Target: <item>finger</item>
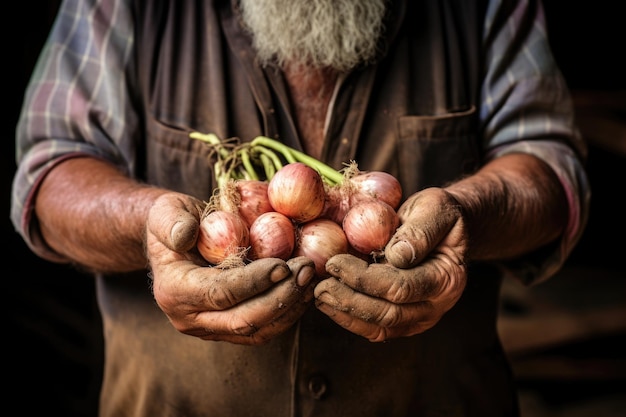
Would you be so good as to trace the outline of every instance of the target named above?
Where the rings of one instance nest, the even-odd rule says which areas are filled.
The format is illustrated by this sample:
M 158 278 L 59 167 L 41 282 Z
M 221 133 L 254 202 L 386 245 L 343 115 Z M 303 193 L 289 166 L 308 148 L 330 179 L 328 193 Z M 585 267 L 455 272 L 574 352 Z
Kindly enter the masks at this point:
M 276 284 L 292 275 L 290 268 L 285 262 L 277 258 L 265 258 L 250 263 L 242 267 L 221 270 L 215 267 L 219 272 L 202 283 L 205 293 L 205 303 L 202 310 L 225 310 L 262 293 Z M 303 272 L 301 283 L 311 278 Z
M 315 306 L 341 327 L 372 342 L 382 342 L 393 339 L 403 337 L 407 337 L 422 333 L 431 328 L 439 321 L 440 317 L 429 314 L 424 316 L 424 320 L 414 320 L 403 325 L 390 328 L 381 326 L 377 323 L 368 322 L 352 315 L 351 313 L 336 309 L 324 303 L 320 303 Z
M 467 274 L 465 266 L 459 263 L 451 258 L 440 253 L 411 269 L 400 269 L 387 264 L 365 264 L 348 255 L 338 255 L 331 258 L 327 263 L 327 269 L 330 274 L 356 291 L 397 304 L 405 305 L 415 303 L 429 302 L 437 306 L 438 310 L 447 311 L 457 302 L 464 290 L 466 284 Z
M 312 260 L 301 257 L 292 259 L 288 262 L 291 272 L 291 276 L 276 284 L 266 291 L 232 307 L 221 311 L 207 311 L 198 315 L 198 320 L 203 328 L 210 328 L 215 334 L 234 334 L 248 335 L 254 333 L 260 328 L 275 320 L 296 304 L 312 300 L 312 290 L 307 287 L 315 275 L 315 266 Z
M 313 261 L 303 257 L 298 257 L 285 262 L 277 258 L 265 258 L 254 261 L 242 267 L 223 270 L 217 274 L 208 282 L 207 303 L 203 310 L 223 310 L 228 309 L 244 301 L 255 297 L 272 287 L 278 282 L 290 277 L 296 277 L 292 280 L 296 287 L 306 287 L 314 277 L 314 265 Z
M 407 336 L 420 333 L 433 326 L 440 319 L 440 314 L 427 302 L 409 304 L 400 306 L 379 298 L 371 297 L 355 291 L 332 278 L 319 283 L 315 290 L 316 307 L 328 316 L 340 326 L 353 333 L 364 337 L 371 341 L 378 342 L 402 336 Z
M 436 280 L 437 274 L 432 262 L 427 262 L 415 268 L 409 270 L 396 268 L 388 264 L 370 264 L 346 254 L 341 254 L 330 258 L 326 265 L 329 274 L 337 278 L 355 290 L 398 304 L 426 301 L 437 292 L 439 285 Z
M 193 335 L 205 340 L 221 341 L 244 345 L 260 345 L 264 344 L 283 333 L 292 328 L 304 313 L 310 306 L 310 302 L 306 303 L 303 302 L 286 311 L 282 315 L 272 322 L 255 332 L 249 335 L 232 334 L 219 334 L 210 329 L 200 329 Z
M 301 299 L 315 275 L 313 261 L 303 258 L 296 258 L 288 264 L 277 258 L 266 258 L 253 262 L 247 266 L 224 270 L 214 267 L 203 268 L 192 265 L 188 262 L 178 262 L 174 267 L 177 274 L 186 269 L 178 279 L 158 279 L 158 274 L 170 276 L 162 271 L 156 275 L 153 292 L 158 305 L 165 312 L 176 329 L 187 334 L 195 334 L 196 329 L 212 328 L 220 334 L 236 331 L 243 334 L 245 328 L 261 326 L 283 313 L 278 310 L 288 307 Z M 198 323 L 205 315 L 224 310 L 223 314 L 214 314 L 215 323 Z M 284 285 L 274 285 L 281 280 Z
M 204 338 L 221 339 L 225 338 L 231 340 L 251 337 L 257 339 L 256 343 L 283 331 L 300 317 L 313 298 L 313 285 L 303 288 L 295 285 L 292 280 L 285 280 L 274 287 L 271 291 L 228 310 L 202 313 L 197 317 L 196 326 L 208 334 Z
M 186 316 L 192 315 L 202 311 L 224 310 L 234 306 L 265 291 L 276 283 L 290 276 L 291 272 L 285 262 L 276 258 L 266 258 L 251 263 L 245 266 L 228 269 L 221 269 L 217 267 L 201 267 L 186 259 L 174 261 L 164 264 L 155 264 L 152 271 L 153 279 L 153 294 L 157 303 L 172 320 L 184 320 Z
M 398 268 L 410 268 L 420 263 L 446 236 L 454 226 L 461 215 L 458 205 L 448 194 L 439 189 L 432 188 L 423 191 L 408 198 L 398 211 L 402 223 L 388 243 L 385 249 L 385 259 Z
M 296 283 L 300 286 L 304 286 L 308 284 L 314 277 L 315 270 L 315 266 L 314 261 L 309 258 L 302 256 L 292 258 L 287 261 L 287 264 L 292 273 L 296 278 Z

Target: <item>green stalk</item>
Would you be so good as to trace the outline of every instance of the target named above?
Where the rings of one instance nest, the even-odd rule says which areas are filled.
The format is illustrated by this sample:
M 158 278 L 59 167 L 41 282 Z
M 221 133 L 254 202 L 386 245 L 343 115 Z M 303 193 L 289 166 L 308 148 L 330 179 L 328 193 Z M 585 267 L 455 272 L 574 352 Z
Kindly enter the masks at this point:
M 214 173 L 218 188 L 221 189 L 225 185 L 229 178 L 228 174 L 224 172 L 223 164 L 221 160 L 219 160 L 215 162 L 214 167 Z
M 267 181 L 271 180 L 274 175 L 276 172 L 276 170 L 275 166 L 268 155 L 262 153 L 258 156 L 262 164 L 264 169 L 265 175 Z
M 332 185 L 341 183 L 344 178 L 342 173 L 338 171 L 318 160 L 304 153 L 287 146 L 273 139 L 267 137 L 259 136 L 254 139 L 250 144 L 253 147 L 263 147 L 270 148 L 282 154 L 289 163 L 297 162 L 301 162 L 317 170 L 323 178 Z
M 263 136 L 259 136 L 250 142 L 250 147 L 264 147 L 272 149 L 278 152 L 284 156 L 288 163 L 292 163 L 297 162 L 292 153 L 292 148 L 289 147 L 273 139 Z
M 200 140 L 214 146 L 219 154 L 220 157 L 225 159 L 229 157 L 229 151 L 225 148 L 223 143 L 218 136 L 212 133 L 205 134 L 198 132 L 193 131 L 189 135 L 190 138 Z
M 258 153 L 266 175 L 267 179 L 271 178 L 275 172 L 284 166 L 275 152 L 283 156 L 287 163 L 301 162 L 319 172 L 325 182 L 331 185 L 342 183 L 344 179 L 343 173 L 334 169 L 315 158 L 310 156 L 305 153 L 292 148 L 274 139 L 260 135 L 235 152 L 223 143 L 216 134 L 210 133 L 206 134 L 194 131 L 189 134 L 189 138 L 200 140 L 213 146 L 219 156 L 215 164 L 215 173 L 218 184 L 224 184 L 227 179 L 232 176 L 234 178 L 240 176 L 251 179 L 259 179 L 258 175 L 251 160 L 250 153 Z M 243 167 L 239 167 L 239 172 L 234 172 L 232 168 L 227 170 L 225 163 L 239 157 Z M 273 168 L 269 166 L 273 163 Z M 271 163 L 267 161 L 268 157 Z
M 248 148 L 242 148 L 239 150 L 239 154 L 241 158 L 241 161 L 247 174 L 248 174 L 251 179 L 256 180 L 260 180 L 250 160 L 250 157 Z
M 273 150 L 267 148 L 262 146 L 258 146 L 250 148 L 255 152 L 259 152 L 261 158 L 264 156 L 272 162 L 274 167 L 274 171 L 280 170 L 283 166 L 282 162 Z
M 238 166 L 237 172 L 233 171 L 233 178 L 237 180 L 237 179 L 241 179 L 250 180 L 251 178 L 249 174 L 243 167 L 244 166 L 240 166 L 239 168 Z
M 300 162 L 304 163 L 319 171 L 322 176 L 332 185 L 338 184 L 343 181 L 343 174 L 329 166 L 318 160 L 304 153 L 294 149 L 293 148 L 292 153 L 296 159 Z

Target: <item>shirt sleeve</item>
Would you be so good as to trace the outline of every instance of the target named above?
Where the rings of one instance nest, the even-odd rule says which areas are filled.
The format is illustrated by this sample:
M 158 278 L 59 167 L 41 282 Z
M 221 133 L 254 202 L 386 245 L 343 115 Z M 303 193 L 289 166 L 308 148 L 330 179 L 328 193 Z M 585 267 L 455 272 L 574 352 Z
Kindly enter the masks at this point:
M 52 167 L 68 158 L 87 155 L 110 161 L 124 171 L 130 173 L 134 171 L 135 157 L 133 143 L 137 134 L 137 114 L 133 106 L 131 86 L 133 34 L 129 6 L 126 1 L 106 0 L 66 0 L 61 4 L 51 31 L 41 52 L 25 93 L 23 105 L 16 129 L 16 155 L 18 168 L 13 181 L 11 204 L 11 220 L 30 248 L 41 257 L 58 263 L 67 261 L 47 247 L 41 236 L 34 213 L 34 200 L 39 184 Z
M 541 2 L 532 0 L 511 2 L 502 0 L 491 1 L 488 9 L 484 34 L 487 68 L 482 91 L 480 117 L 488 160 L 507 154 L 523 152 L 534 155 L 547 163 L 559 178 L 567 196 L 569 206 L 567 228 L 557 244 L 543 249 L 523 259 L 501 264 L 506 272 L 528 284 L 544 281 L 559 270 L 580 238 L 587 221 L 589 212 L 590 188 L 584 165 L 587 155 L 586 145 L 575 125 L 573 105 L 566 83 L 552 56 L 547 36 L 545 18 Z

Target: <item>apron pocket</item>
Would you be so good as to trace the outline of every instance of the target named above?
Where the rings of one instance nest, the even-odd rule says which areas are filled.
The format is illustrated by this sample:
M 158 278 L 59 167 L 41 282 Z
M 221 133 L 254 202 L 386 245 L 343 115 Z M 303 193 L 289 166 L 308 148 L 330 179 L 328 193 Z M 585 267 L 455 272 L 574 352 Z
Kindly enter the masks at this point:
M 404 185 L 405 197 L 421 189 L 432 186 L 443 186 L 463 175 L 471 173 L 478 167 L 479 159 L 479 143 L 477 143 L 476 120 L 476 109 L 473 107 L 466 111 L 434 116 L 404 116 L 398 119 L 398 159 L 402 168 L 399 174 L 400 179 Z

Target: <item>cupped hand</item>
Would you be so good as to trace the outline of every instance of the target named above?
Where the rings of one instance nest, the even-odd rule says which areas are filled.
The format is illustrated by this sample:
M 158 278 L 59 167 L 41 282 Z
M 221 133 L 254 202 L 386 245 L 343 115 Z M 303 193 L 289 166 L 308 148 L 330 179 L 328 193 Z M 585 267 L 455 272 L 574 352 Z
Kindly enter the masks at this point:
M 456 200 L 442 189 L 430 188 L 413 195 L 398 210 L 401 220 L 401 225 L 386 247 L 384 261 L 380 263 L 369 263 L 351 255 L 343 254 L 332 257 L 326 264 L 326 270 L 332 276 L 317 285 L 315 289 L 316 306 L 338 324 L 346 329 L 371 341 L 380 341 L 422 333 L 436 324 L 458 301 L 466 285 L 465 255 L 467 251 L 467 234 L 462 213 Z
M 274 258 L 261 259 L 240 267 L 224 268 L 207 265 L 195 248 L 202 206 L 201 202 L 184 195 L 172 193 L 161 196 L 150 211 L 147 228 L 146 248 L 152 274 L 154 299 L 175 328 L 180 332 L 207 340 L 216 340 L 249 345 L 263 344 L 291 327 L 301 316 L 310 304 L 313 297 L 314 264 L 311 260 L 301 257 L 285 261 Z

